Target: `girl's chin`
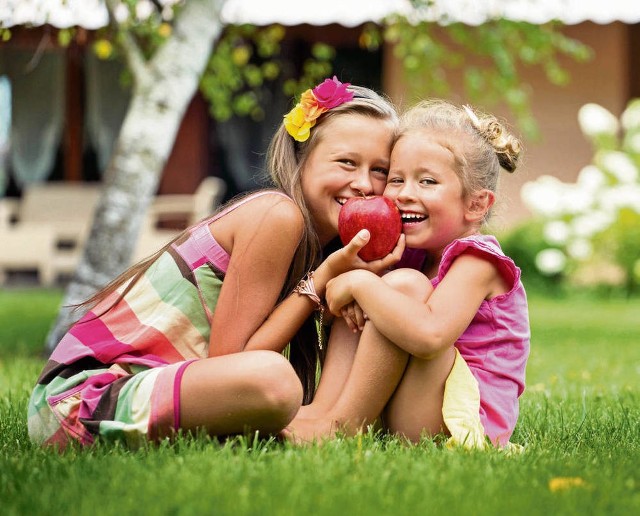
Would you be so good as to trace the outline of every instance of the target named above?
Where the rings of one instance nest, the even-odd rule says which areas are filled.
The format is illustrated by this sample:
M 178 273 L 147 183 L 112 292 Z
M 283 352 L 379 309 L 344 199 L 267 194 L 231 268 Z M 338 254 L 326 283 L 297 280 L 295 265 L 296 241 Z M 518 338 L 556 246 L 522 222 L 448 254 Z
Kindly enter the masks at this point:
M 420 232 L 421 232 L 424 226 L 425 225 L 421 222 L 419 223 L 406 223 L 402 225 L 402 230 L 405 235 L 407 235 L 407 239 L 410 235 L 416 235 Z
M 423 233 L 422 235 L 416 232 L 407 231 L 403 225 L 403 232 L 405 235 L 405 243 L 406 247 L 408 247 L 416 249 L 423 248 L 425 244 L 425 236 Z

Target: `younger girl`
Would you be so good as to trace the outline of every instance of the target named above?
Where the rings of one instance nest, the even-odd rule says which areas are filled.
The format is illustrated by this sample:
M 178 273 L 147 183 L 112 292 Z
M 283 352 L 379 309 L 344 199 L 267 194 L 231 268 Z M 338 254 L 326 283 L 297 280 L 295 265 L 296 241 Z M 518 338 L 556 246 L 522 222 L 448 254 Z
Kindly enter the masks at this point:
M 357 257 L 358 250 L 368 241 L 366 232 L 329 257 L 296 288 L 304 273 L 319 265 L 323 249 L 336 237 L 339 207 L 353 195 L 383 193 L 392 139 L 398 119 L 392 105 L 370 90 L 343 84 L 334 77 L 302 95 L 301 102 L 288 114 L 271 142 L 268 164 L 277 189 L 261 191 L 242 198 L 194 226 L 150 258 L 134 266 L 87 302 L 91 310 L 69 330 L 51 355 L 31 396 L 28 415 L 29 433 L 34 442 L 64 446 L 71 442 L 91 445 L 98 437 L 131 445 L 172 435 L 178 429 L 203 431 L 222 436 L 250 430 L 271 433 L 281 430 L 294 416 L 303 400 L 314 395 L 318 338 L 294 338 L 303 324 L 316 330 L 312 314 L 329 278 L 358 266 L 377 273 L 398 260 L 403 250 L 402 241 L 392 255 L 368 265 Z M 291 340 L 290 364 L 280 353 Z
M 399 268 L 381 278 L 363 269 L 347 272 L 330 281 L 325 294 L 330 312 L 343 316 L 349 325 L 362 329 L 351 369 L 331 363 L 331 348 L 316 399 L 309 407 L 304 407 L 284 433 L 289 438 L 302 441 L 327 436 L 339 430 L 351 434 L 379 418 L 386 429 L 414 441 L 440 433 L 450 436 L 449 443 L 483 447 L 486 435 L 495 446 L 507 445 L 518 418 L 518 399 L 523 391 L 530 336 L 527 303 L 518 267 L 503 254 L 495 237 L 479 233 L 494 203 L 499 169 L 514 172 L 521 147 L 492 116 L 479 116 L 466 106 L 462 109 L 441 101 L 419 103 L 405 114 L 392 154 L 385 195 L 393 199 L 400 210 L 408 249 L 402 264 L 419 269 Z M 342 332 L 343 342 L 330 342 L 330 346 L 342 347 L 342 358 L 348 338 Z

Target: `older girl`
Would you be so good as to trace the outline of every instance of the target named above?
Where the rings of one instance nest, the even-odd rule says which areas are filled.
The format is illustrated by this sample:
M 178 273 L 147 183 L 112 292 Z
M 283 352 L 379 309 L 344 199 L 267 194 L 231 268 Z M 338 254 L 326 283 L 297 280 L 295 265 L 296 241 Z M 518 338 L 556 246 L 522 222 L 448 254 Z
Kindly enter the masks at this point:
M 329 279 L 358 266 L 377 273 L 401 257 L 402 241 L 392 255 L 368 265 L 357 257 L 357 251 L 367 242 L 368 234 L 359 235 L 343 249 L 333 253 L 319 266 L 324 249 L 337 235 L 337 220 L 341 204 L 354 195 L 382 193 L 385 185 L 392 139 L 397 121 L 396 111 L 388 102 L 370 90 L 341 83 L 335 77 L 304 93 L 278 130 L 271 143 L 268 162 L 276 188 L 254 193 L 229 204 L 216 214 L 190 228 L 150 258 L 134 266 L 88 301 L 89 312 L 69 330 L 51 355 L 30 398 L 28 418 L 29 433 L 34 442 L 64 446 L 73 441 L 88 446 L 98 438 L 134 444 L 173 435 L 177 430 L 202 429 L 211 435 L 225 435 L 248 431 L 279 432 L 293 417 L 304 400 L 313 397 L 318 350 L 317 338 L 304 335 L 300 328 L 315 328 L 313 313 Z M 290 341 L 291 364 L 280 354 Z M 302 276 L 315 267 L 319 268 L 301 281 Z

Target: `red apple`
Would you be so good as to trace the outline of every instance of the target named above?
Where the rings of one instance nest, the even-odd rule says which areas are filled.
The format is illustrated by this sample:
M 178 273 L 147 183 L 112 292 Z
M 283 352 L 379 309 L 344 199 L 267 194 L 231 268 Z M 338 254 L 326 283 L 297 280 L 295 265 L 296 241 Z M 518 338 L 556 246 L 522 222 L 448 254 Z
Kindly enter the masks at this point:
M 339 235 L 344 246 L 361 230 L 366 228 L 370 233 L 370 240 L 357 254 L 365 261 L 375 260 L 385 256 L 394 249 L 402 230 L 402 224 L 399 210 L 391 199 L 381 196 L 371 196 L 369 197 L 354 197 L 347 200 L 340 210 L 338 222 Z

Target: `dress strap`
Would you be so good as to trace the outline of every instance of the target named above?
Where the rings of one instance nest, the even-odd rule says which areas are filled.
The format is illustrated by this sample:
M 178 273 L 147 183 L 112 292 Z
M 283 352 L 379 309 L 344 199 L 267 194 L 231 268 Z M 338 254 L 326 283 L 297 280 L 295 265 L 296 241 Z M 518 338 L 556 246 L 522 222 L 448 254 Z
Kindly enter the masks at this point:
M 260 190 L 242 198 L 228 206 L 224 209 L 199 223 L 198 226 L 207 225 L 254 199 L 265 195 L 272 194 L 280 195 L 290 200 L 292 199 L 283 192 L 276 190 Z

